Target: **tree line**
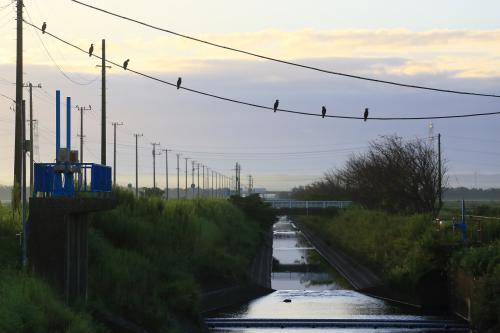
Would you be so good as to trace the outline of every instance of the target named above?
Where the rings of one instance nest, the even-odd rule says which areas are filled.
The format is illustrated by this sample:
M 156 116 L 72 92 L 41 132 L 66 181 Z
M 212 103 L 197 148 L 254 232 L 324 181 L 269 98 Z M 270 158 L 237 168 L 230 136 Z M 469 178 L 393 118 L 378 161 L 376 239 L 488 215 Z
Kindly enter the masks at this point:
M 414 213 L 433 212 L 439 210 L 439 156 L 431 140 L 414 140 L 408 141 L 394 135 L 395 136 L 385 136 L 371 142 L 367 151 L 363 153 L 351 155 L 342 168 L 328 170 L 321 179 L 304 187 L 300 187 L 292 189 L 292 197 L 301 200 L 352 200 L 366 208 L 373 209 L 380 209 L 388 212 L 410 214 Z M 441 165 L 441 177 L 443 185 L 446 180 L 446 168 Z

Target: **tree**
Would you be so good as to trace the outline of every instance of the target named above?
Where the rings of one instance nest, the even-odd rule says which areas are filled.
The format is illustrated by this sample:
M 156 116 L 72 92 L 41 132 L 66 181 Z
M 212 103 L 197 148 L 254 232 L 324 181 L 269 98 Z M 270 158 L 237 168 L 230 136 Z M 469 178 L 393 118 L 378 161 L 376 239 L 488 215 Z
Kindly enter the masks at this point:
M 438 210 L 439 179 L 438 156 L 432 144 L 422 140 L 405 141 L 401 138 L 396 136 L 389 136 L 377 141 L 371 142 L 368 152 L 350 157 L 343 168 L 332 173 L 332 177 L 335 177 L 352 196 L 355 201 L 368 208 L 375 209 L 382 209 L 390 212 L 405 213 L 412 213 L 433 212 Z M 442 168 L 442 177 L 446 169 Z

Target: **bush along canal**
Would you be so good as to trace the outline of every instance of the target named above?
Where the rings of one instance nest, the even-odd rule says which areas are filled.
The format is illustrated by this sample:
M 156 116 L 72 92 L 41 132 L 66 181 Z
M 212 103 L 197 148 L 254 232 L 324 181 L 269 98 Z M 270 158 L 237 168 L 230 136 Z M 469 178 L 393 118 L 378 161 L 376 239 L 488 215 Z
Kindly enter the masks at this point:
M 289 217 L 283 216 L 273 225 L 273 264 L 271 276 L 271 285 L 274 292 L 238 306 L 211 313 L 204 319 L 207 325 L 213 332 L 227 332 L 235 330 L 247 332 L 267 332 L 289 330 L 297 333 L 302 329 L 327 329 L 334 332 L 355 332 L 359 333 L 374 332 L 468 332 L 468 325 L 456 318 L 434 315 L 422 314 L 419 309 L 394 303 L 355 291 L 347 280 L 327 263 Z

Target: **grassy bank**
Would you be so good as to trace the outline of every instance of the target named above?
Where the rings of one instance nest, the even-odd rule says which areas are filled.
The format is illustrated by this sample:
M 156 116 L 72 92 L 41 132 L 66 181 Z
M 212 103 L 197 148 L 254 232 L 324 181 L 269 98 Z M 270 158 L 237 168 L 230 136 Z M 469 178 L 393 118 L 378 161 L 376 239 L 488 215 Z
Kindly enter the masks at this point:
M 90 259 L 90 298 L 94 306 L 122 317 L 157 332 L 174 330 L 179 321 L 199 322 L 198 309 L 201 291 L 212 288 L 245 283 L 248 277 L 248 269 L 264 231 L 272 219 L 265 208 L 257 202 L 234 200 L 234 204 L 224 200 L 165 201 L 158 199 L 135 199 L 129 192 L 117 191 L 119 206 L 112 211 L 96 214 L 92 222 L 92 228 L 89 237 Z M 249 210 L 247 206 L 253 206 L 252 211 L 263 213 L 260 220 L 249 218 L 242 211 Z
M 482 243 L 472 243 L 467 246 L 461 245 L 459 232 L 449 223 L 440 226 L 432 222 L 431 215 L 397 215 L 376 211 L 365 210 L 353 207 L 328 218 L 315 216 L 299 217 L 300 221 L 308 226 L 328 242 L 344 249 L 379 273 L 388 284 L 402 292 L 411 289 L 415 290 L 419 277 L 435 269 L 446 269 L 450 274 L 459 270 L 474 277 L 474 287 L 472 305 L 473 323 L 484 332 L 497 332 L 499 328 L 500 306 L 500 221 L 482 222 Z M 500 211 L 495 208 L 479 206 L 470 215 L 494 215 Z M 471 223 L 469 229 L 469 239 L 475 240 L 475 224 Z M 458 209 L 446 211 L 448 217 L 459 216 Z
M 103 331 L 90 318 L 85 312 L 72 309 L 66 306 L 56 292 L 45 283 L 25 272 L 19 270 L 20 251 L 18 234 L 21 230 L 20 216 L 13 216 L 12 211 L 4 207 L 0 207 L 0 332 L 4 333 L 33 332 L 67 332 L 76 333 L 99 332 Z
M 436 232 L 429 222 L 430 218 L 425 215 L 399 216 L 377 211 L 371 211 L 358 208 L 350 208 L 330 218 L 313 216 L 305 217 L 300 217 L 300 221 L 314 230 L 328 242 L 339 246 L 376 271 L 390 284 L 403 288 L 414 287 L 422 274 L 434 268 L 442 267 L 444 258 L 437 253 L 442 253 L 440 245 L 445 242 L 449 241 L 448 236 Z

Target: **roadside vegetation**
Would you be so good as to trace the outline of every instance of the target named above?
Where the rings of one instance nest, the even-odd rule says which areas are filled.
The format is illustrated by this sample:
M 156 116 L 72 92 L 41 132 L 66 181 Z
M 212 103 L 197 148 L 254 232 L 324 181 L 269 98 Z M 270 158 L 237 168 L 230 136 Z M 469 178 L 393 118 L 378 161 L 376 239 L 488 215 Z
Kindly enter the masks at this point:
M 100 310 L 129 320 L 138 325 L 157 332 L 168 331 L 185 323 L 200 323 L 199 306 L 201 292 L 215 288 L 246 283 L 251 262 L 265 230 L 273 224 L 274 216 L 258 198 L 234 198 L 230 201 L 205 199 L 195 200 L 165 201 L 159 198 L 135 199 L 131 193 L 117 189 L 116 194 L 119 203 L 116 209 L 94 215 L 89 237 L 90 259 L 90 297 L 92 305 Z M 255 215 L 245 215 L 243 211 L 251 212 Z

